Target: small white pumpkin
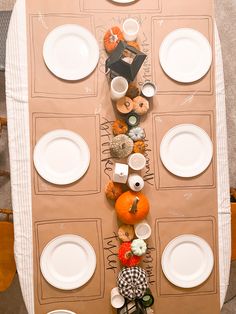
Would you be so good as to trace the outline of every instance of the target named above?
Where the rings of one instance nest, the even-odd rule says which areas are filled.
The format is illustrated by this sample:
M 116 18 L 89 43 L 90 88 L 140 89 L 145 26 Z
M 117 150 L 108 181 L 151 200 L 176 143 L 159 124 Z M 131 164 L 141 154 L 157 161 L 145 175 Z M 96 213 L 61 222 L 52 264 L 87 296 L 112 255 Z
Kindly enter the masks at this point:
M 128 134 L 130 138 L 134 141 L 143 140 L 145 137 L 145 132 L 143 128 L 138 126 L 138 127 L 131 128 Z
M 140 239 L 134 239 L 131 244 L 131 249 L 134 255 L 140 256 L 145 254 L 147 249 L 147 246 L 144 240 Z

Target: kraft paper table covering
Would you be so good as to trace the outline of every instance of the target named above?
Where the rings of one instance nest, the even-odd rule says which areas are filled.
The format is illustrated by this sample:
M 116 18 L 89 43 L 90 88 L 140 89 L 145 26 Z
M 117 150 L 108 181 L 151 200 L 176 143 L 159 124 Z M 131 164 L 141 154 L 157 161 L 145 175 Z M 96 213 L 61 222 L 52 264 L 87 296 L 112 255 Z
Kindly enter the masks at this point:
M 56 129 L 66 129 L 77 133 L 81 135 L 89 146 L 91 156 L 89 168 L 85 176 L 73 184 L 62 186 L 49 183 L 39 176 L 36 170 L 34 176 L 34 189 L 36 194 L 69 195 L 88 195 L 100 192 L 101 189 L 100 184 L 100 158 L 99 154 L 100 140 L 99 134 L 95 132 L 99 127 L 99 115 L 91 115 L 61 114 L 48 114 L 38 113 L 33 115 L 33 130 L 34 128 L 33 140 L 35 145 L 42 135 Z M 86 132 L 88 127 L 91 132 Z
M 115 313 L 110 304 L 110 291 L 116 284 L 116 279 L 120 266 L 116 255 L 119 247 L 119 241 L 117 237 L 118 221 L 112 204 L 106 200 L 103 189 L 112 174 L 114 162 L 109 154 L 109 143 L 112 138 L 111 123 L 115 118 L 116 113 L 109 97 L 109 80 L 104 74 L 104 65 L 107 55 L 103 47 L 103 37 L 106 30 L 115 25 L 121 26 L 124 19 L 131 16 L 137 18 L 141 24 L 138 41 L 142 51 L 148 55 L 138 75 L 137 83 L 143 82 L 147 79 L 153 79 L 160 87 L 160 93 L 152 100 L 150 113 L 140 121 L 145 130 L 148 149 L 146 154 L 148 162 L 146 169 L 142 171 L 146 184 L 143 191 L 150 200 L 151 209 L 147 218 L 152 228 L 152 236 L 148 241 L 148 250 L 141 265 L 147 270 L 151 289 L 155 298 L 154 311 L 163 314 L 170 313 L 183 314 L 195 312 L 200 314 L 219 313 L 218 243 L 217 234 L 217 202 L 215 156 L 215 146 L 213 162 L 205 173 L 211 172 L 212 180 L 202 174 L 192 181 L 169 176 L 167 189 L 158 186 L 156 179 L 158 175 L 156 166 L 159 158 L 155 126 L 156 120 L 162 113 L 166 126 L 170 121 L 167 114 L 177 113 L 170 124 L 184 123 L 188 117 L 205 129 L 215 144 L 215 106 L 214 83 L 214 61 L 211 69 L 207 75 L 197 83 L 184 85 L 172 81 L 165 76 L 158 63 L 158 51 L 161 40 L 171 30 L 185 26 L 191 26 L 205 34 L 213 47 L 213 21 L 214 13 L 213 2 L 209 0 L 189 1 L 185 0 L 161 1 L 148 1 L 144 9 L 141 0 L 129 5 L 121 6 L 105 0 L 93 1 L 31 1 L 27 0 L 29 80 L 30 84 L 29 95 L 31 130 L 31 148 L 32 154 L 36 139 L 45 131 L 44 123 L 54 116 L 85 115 L 98 116 L 99 123 L 93 128 L 100 144 L 97 151 L 100 161 L 101 174 L 98 193 L 85 195 L 67 195 L 67 187 L 61 187 L 63 196 L 58 194 L 59 188 L 45 182 L 48 190 L 54 190 L 52 194 L 38 194 L 32 189 L 34 246 L 34 279 L 35 313 L 45 313 L 60 308 L 65 308 L 81 314 L 98 312 Z M 89 283 L 82 288 L 71 291 L 61 291 L 49 285 L 42 277 L 39 267 L 39 257 L 46 242 L 62 233 L 59 226 L 67 221 L 65 231 L 80 234 L 80 228 L 76 226 L 76 221 L 83 221 L 87 219 L 100 222 L 98 230 L 101 241 L 100 257 L 104 262 L 100 276 L 94 276 Z M 160 293 L 160 287 L 171 286 L 163 275 L 159 277 L 161 252 L 158 241 L 159 225 L 165 217 L 172 227 L 168 237 L 168 228 L 165 235 L 170 241 L 172 236 L 181 232 L 178 222 L 174 225 L 172 219 L 183 219 L 194 233 L 203 237 L 211 246 L 214 253 L 215 262 L 213 272 L 206 283 L 189 291 L 174 287 L 180 294 L 164 296 Z M 72 23 L 74 21 L 91 30 L 97 39 L 100 47 L 100 60 L 97 68 L 90 76 L 81 81 L 70 83 L 55 77 L 45 66 L 42 55 L 42 45 L 48 33 L 60 24 Z M 102 281 L 103 270 L 105 284 L 99 297 L 95 296 L 89 300 L 83 299 L 88 291 L 96 295 L 96 288 Z M 213 224 L 206 224 L 208 232 L 203 232 L 198 223 L 199 217 L 207 218 L 212 217 Z M 86 190 L 91 190 L 92 178 L 85 178 Z M 93 232 L 86 235 L 92 243 L 97 237 L 97 233 Z M 59 127 L 57 119 L 51 119 L 50 129 Z M 41 116 L 40 131 L 35 125 L 35 116 Z M 69 185 L 68 190 L 78 187 L 83 181 Z M 67 128 L 71 128 L 66 117 L 61 125 Z M 35 170 L 32 162 L 32 181 L 35 176 Z M 206 123 L 206 115 L 210 116 L 210 125 Z M 204 285 L 208 285 L 213 289 L 207 292 Z M 79 132 L 79 127 L 75 124 L 74 128 Z M 88 126 L 84 131 L 91 132 Z M 179 187 L 173 186 L 176 180 Z M 40 229 L 43 223 L 46 229 Z M 157 38 L 152 35 L 157 33 Z

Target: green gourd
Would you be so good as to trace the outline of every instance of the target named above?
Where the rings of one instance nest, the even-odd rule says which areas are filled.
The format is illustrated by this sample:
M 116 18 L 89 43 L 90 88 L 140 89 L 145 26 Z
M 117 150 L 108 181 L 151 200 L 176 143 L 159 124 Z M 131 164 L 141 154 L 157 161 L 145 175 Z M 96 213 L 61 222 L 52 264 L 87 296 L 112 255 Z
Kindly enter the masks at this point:
M 134 240 L 133 240 L 131 245 L 131 249 L 134 255 L 140 256 L 145 254 L 147 249 L 147 246 L 144 240 L 140 239 L 136 239 Z

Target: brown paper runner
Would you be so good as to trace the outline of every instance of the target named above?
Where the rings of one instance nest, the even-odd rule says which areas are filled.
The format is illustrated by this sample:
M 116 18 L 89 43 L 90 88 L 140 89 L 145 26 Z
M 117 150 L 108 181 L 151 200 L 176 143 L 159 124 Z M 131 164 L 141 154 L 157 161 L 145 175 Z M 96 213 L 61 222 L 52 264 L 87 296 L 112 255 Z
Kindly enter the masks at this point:
M 91 151 L 91 165 L 85 176 L 80 180 L 69 186 L 58 187 L 45 181 L 37 175 L 32 162 L 32 186 L 34 249 L 34 279 L 35 313 L 39 314 L 62 308 L 81 314 L 104 313 L 115 313 L 110 304 L 110 291 L 116 284 L 116 280 L 120 267 L 117 257 L 119 242 L 117 235 L 118 223 L 113 206 L 105 199 L 103 188 L 111 176 L 114 163 L 109 153 L 109 143 L 112 137 L 111 122 L 116 118 L 109 95 L 109 81 L 104 74 L 104 64 L 107 57 L 103 47 L 103 37 L 106 30 L 115 25 L 121 26 L 123 20 L 129 16 L 137 18 L 141 25 L 138 39 L 141 49 L 147 56 L 137 79 L 138 84 L 150 78 L 158 84 L 159 95 L 152 100 L 150 113 L 140 122 L 147 134 L 147 165 L 142 174 L 146 183 L 143 192 L 149 197 L 151 209 L 147 218 L 152 228 L 152 236 L 148 241 L 148 249 L 142 264 L 148 273 L 150 287 L 155 297 L 154 313 L 167 314 L 186 314 L 193 313 L 204 314 L 219 313 L 219 293 L 217 219 L 216 160 L 215 149 L 213 162 L 205 172 L 196 178 L 184 180 L 167 173 L 159 159 L 159 144 L 164 133 L 171 127 L 180 123 L 194 123 L 202 127 L 215 143 L 215 106 L 214 83 L 214 62 L 208 74 L 197 83 L 184 85 L 172 81 L 165 75 L 159 65 L 158 50 L 162 39 L 171 31 L 179 27 L 192 27 L 202 32 L 213 46 L 213 0 L 190 1 L 186 0 L 139 0 L 129 5 L 121 5 L 107 0 L 91 1 L 46 0 L 34 1 L 26 0 L 29 72 L 29 103 L 31 127 L 31 153 L 40 135 L 57 128 L 66 128 L 79 133 L 86 139 Z M 68 82 L 55 77 L 45 66 L 42 55 L 42 46 L 47 35 L 53 28 L 66 23 L 77 23 L 89 29 L 96 37 L 100 46 L 100 60 L 97 68 L 89 77 L 77 82 Z M 62 291 L 53 287 L 45 281 L 40 271 L 39 258 L 44 247 L 52 238 L 65 233 L 73 233 L 81 235 L 89 241 L 95 249 L 97 258 L 97 269 L 94 275 L 86 285 L 72 291 Z M 213 249 L 215 260 L 214 269 L 208 280 L 200 286 L 186 291 L 171 285 L 163 275 L 160 265 L 161 254 L 166 244 L 176 236 L 186 232 L 195 234 L 204 238 Z

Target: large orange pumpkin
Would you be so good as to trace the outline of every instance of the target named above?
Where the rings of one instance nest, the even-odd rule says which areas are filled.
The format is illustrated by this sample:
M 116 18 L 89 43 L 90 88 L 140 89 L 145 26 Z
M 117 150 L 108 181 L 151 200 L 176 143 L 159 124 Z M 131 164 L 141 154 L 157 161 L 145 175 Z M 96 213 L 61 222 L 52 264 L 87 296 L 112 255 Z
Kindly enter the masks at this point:
M 104 38 L 104 45 L 107 52 L 110 53 L 116 48 L 120 40 L 124 40 L 123 34 L 119 27 L 118 26 L 114 26 L 105 33 Z
M 127 191 L 120 195 L 115 204 L 115 207 L 118 218 L 124 223 L 129 224 L 135 224 L 139 222 L 144 219 L 147 215 L 149 211 L 149 202 L 146 196 L 142 193 L 141 192 Z

